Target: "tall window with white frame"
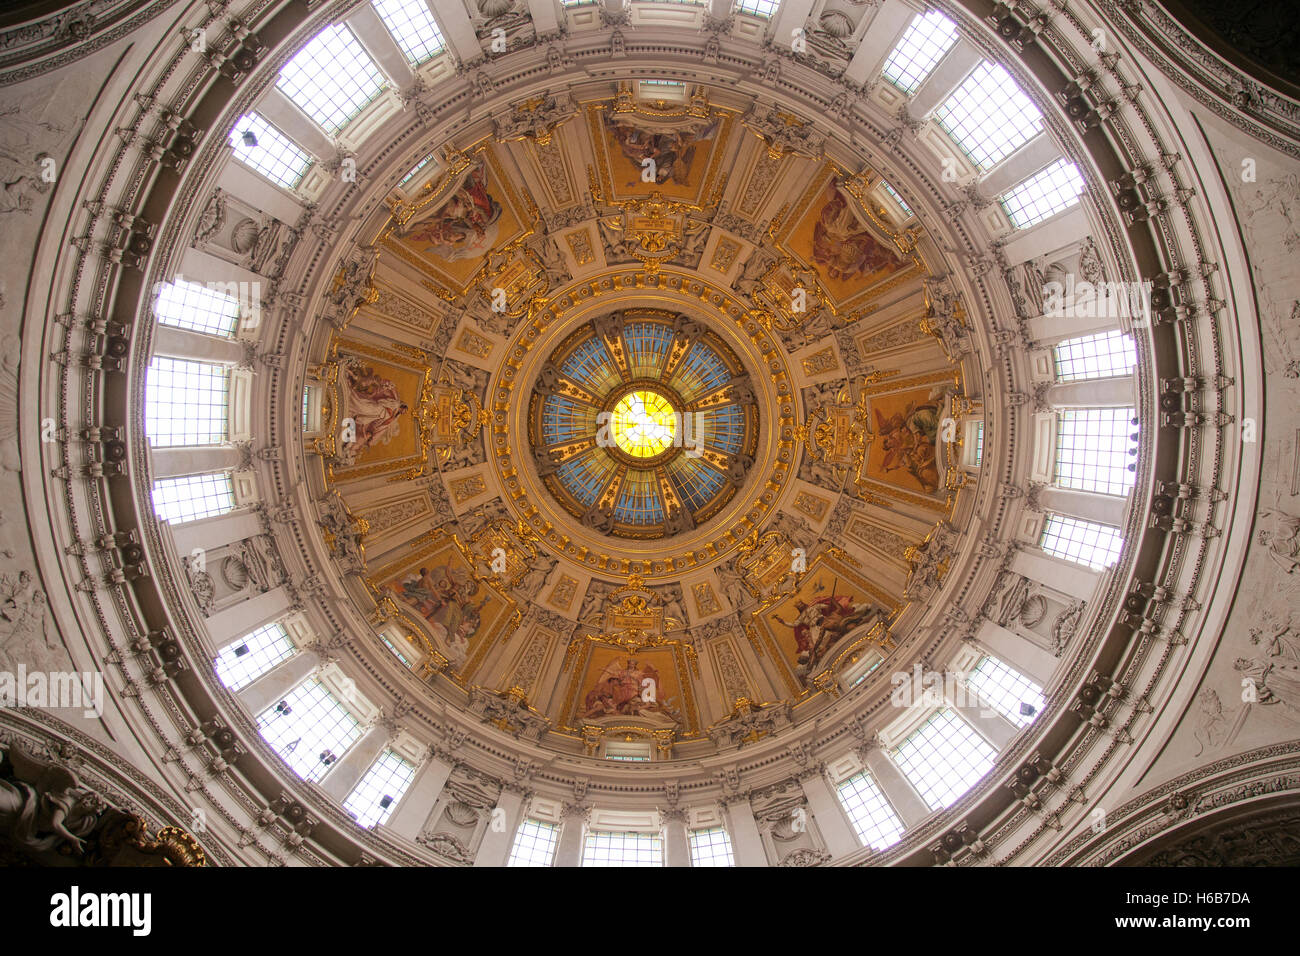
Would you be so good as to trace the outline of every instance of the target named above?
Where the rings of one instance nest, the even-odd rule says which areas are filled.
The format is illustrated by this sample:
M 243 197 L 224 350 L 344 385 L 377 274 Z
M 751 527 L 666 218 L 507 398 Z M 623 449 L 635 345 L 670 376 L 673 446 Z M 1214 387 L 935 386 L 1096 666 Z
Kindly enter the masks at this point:
M 445 40 L 425 0 L 374 0 L 373 6 L 412 66 L 421 65 L 445 49 Z
M 174 281 L 160 285 L 153 306 L 154 316 L 160 324 L 228 339 L 234 337 L 240 317 L 240 304 L 237 298 L 211 284 L 201 284 L 178 277 Z
M 663 839 L 661 833 L 632 831 L 588 830 L 585 841 L 582 865 L 596 867 L 654 867 L 663 866 Z
M 159 519 L 175 524 L 217 516 L 227 513 L 235 508 L 233 483 L 230 475 L 225 472 L 156 479 L 153 485 L 152 496 L 155 513 Z
M 900 840 L 904 831 L 904 826 L 869 772 L 864 771 L 840 783 L 837 788 L 838 797 L 860 840 L 865 844 L 879 850 L 884 850 Z
M 325 28 L 293 57 L 282 69 L 276 85 L 291 101 L 328 134 L 336 134 L 383 92 L 387 81 L 346 24 L 335 24 Z
M 989 61 L 981 61 L 957 89 L 935 112 L 935 119 L 982 172 L 986 172 L 1027 142 L 1043 129 L 1043 117 L 1030 99 L 1017 85 L 1005 68 Z
M 883 77 L 906 94 L 914 93 L 958 39 L 958 28 L 951 20 L 938 11 L 930 11 L 916 16 L 887 58 L 882 70 Z
M 992 769 L 997 752 L 978 732 L 951 709 L 944 708 L 937 711 L 920 727 L 909 735 L 893 752 L 893 759 L 932 811 L 951 805 Z
M 524 820 L 518 828 L 507 863 L 507 867 L 548 867 L 552 865 L 558 844 L 560 827 L 554 824 L 529 818 Z
M 156 355 L 151 362 L 146 376 L 145 421 L 146 432 L 153 447 L 193 446 L 223 444 L 229 433 L 228 395 L 229 391 L 229 368 L 219 364 Z
M 780 5 L 780 0 L 736 0 L 735 11 L 769 19 L 774 18 Z
M 1059 412 L 1056 441 L 1055 482 L 1060 487 L 1103 494 L 1120 496 L 1128 494 L 1135 482 L 1136 433 L 1133 429 L 1134 409 L 1130 406 L 1096 408 L 1063 409 Z
M 285 627 L 279 621 L 265 625 L 224 648 L 217 656 L 214 663 L 217 677 L 228 689 L 236 691 L 251 684 L 279 664 L 293 656 L 297 651 Z
M 1014 187 L 1000 197 L 1002 206 L 1012 224 L 1018 229 L 1028 228 L 1078 203 L 1085 188 L 1085 182 L 1074 164 L 1063 158 L 1045 168 Z
M 966 684 L 976 691 L 981 701 L 999 712 L 1018 727 L 1023 727 L 1032 722 L 1046 705 L 1041 686 L 995 657 L 985 655 L 978 661 L 976 666 L 966 677 Z
M 1054 368 L 1056 380 L 1062 382 L 1119 377 L 1131 375 L 1136 365 L 1136 350 L 1133 337 L 1116 329 L 1063 340 L 1053 347 Z
M 385 823 L 414 778 L 416 767 L 390 749 L 384 751 L 374 762 L 344 801 L 343 807 L 356 821 L 359 827 L 369 828 Z
M 313 162 L 312 156 L 258 114 L 249 113 L 240 118 L 232 129 L 230 143 L 236 159 L 279 186 L 291 190 L 300 184 Z
M 1046 518 L 1039 542 L 1043 552 L 1097 570 L 1108 568 L 1118 560 L 1123 544 L 1123 538 L 1119 528 L 1059 514 L 1049 513 Z
M 688 835 L 691 863 L 692 867 L 733 867 L 735 863 L 730 839 L 724 827 L 710 827 L 691 830 Z
M 362 734 L 360 724 L 318 678 L 310 678 L 294 688 L 280 701 L 258 715 L 257 722 L 261 735 L 292 770 L 305 780 L 316 783 Z

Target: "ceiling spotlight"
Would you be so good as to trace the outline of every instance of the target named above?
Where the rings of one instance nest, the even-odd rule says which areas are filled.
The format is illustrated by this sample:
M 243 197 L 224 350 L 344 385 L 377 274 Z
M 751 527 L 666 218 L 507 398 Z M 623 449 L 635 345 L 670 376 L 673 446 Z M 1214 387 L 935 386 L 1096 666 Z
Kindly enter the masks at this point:
M 1035 706 L 1027 702 L 1021 702 L 1019 706 L 1020 715 L 1028 717 L 1032 717 L 1038 712 Z
M 256 135 L 250 130 L 243 132 L 241 139 L 245 147 L 253 148 L 257 147 L 258 143 Z
M 233 650 L 236 657 L 241 657 L 250 652 L 246 644 L 242 644 Z

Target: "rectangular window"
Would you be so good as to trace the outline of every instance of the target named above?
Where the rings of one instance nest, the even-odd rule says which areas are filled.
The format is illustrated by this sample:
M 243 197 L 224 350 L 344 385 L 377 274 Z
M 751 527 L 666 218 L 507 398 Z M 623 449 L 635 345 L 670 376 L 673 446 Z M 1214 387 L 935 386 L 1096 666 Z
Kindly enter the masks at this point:
M 904 826 L 868 771 L 864 771 L 840 784 L 837 789 L 838 796 L 861 841 L 878 850 L 883 850 L 897 842 L 902 837 Z
M 154 302 L 154 315 L 159 323 L 200 333 L 229 338 L 234 336 L 240 314 L 238 299 L 212 287 L 179 278 L 173 282 L 162 285 Z
M 339 131 L 384 90 L 385 79 L 346 24 L 335 24 L 324 29 L 284 66 L 277 81 L 277 87 L 309 117 L 331 135 Z
M 854 687 L 866 680 L 868 676 L 876 670 L 883 662 L 883 658 L 879 658 L 851 682 L 850 688 Z
M 994 748 L 950 708 L 936 711 L 924 724 L 905 739 L 893 752 L 894 760 L 933 811 L 951 805 L 992 769 L 996 755 Z
M 364 775 L 343 803 L 344 809 L 353 816 L 359 826 L 369 828 L 386 822 L 415 776 L 416 767 L 390 750 L 385 750 Z
M 756 16 L 770 19 L 774 18 L 779 6 L 779 0 L 736 0 L 736 10 Z
M 695 867 L 733 867 L 735 863 L 730 839 L 725 829 L 721 827 L 694 830 L 689 833 L 689 841 L 691 860 L 691 865 Z
M 1065 159 L 1061 159 L 1022 182 L 1001 197 L 1002 206 L 1013 225 L 1019 229 L 1026 228 L 1076 204 L 1085 187 L 1085 183 L 1076 166 Z
M 250 684 L 281 662 L 293 656 L 297 651 L 281 623 L 273 623 L 264 626 L 223 649 L 214 662 L 218 678 L 229 690 L 238 690 Z
M 949 98 L 934 113 L 937 122 L 982 171 L 987 171 L 1043 129 L 1042 116 L 1032 102 L 1003 67 L 983 60 Z
M 981 700 L 1000 712 L 1019 728 L 1032 722 L 1045 706 L 1045 700 L 1040 686 L 996 658 L 986 656 L 981 658 L 976 667 L 966 678 L 967 685 L 975 690 Z
M 547 867 L 552 865 L 558 843 L 559 826 L 531 819 L 526 819 L 518 828 L 507 864 L 508 867 Z
M 1064 340 L 1053 347 L 1056 378 L 1060 382 L 1131 375 L 1136 364 L 1136 350 L 1132 337 L 1117 330 L 1110 330 L 1103 332 Z
M 417 66 L 432 58 L 445 48 L 445 40 L 432 16 L 425 0 L 374 0 L 374 8 L 411 64 Z
M 403 178 L 399 183 L 399 186 L 405 186 L 413 179 L 435 158 L 435 154 L 431 153 L 414 166 Z
M 1129 470 L 1129 464 L 1136 459 L 1129 453 L 1135 450 L 1135 441 L 1129 436 L 1137 434 L 1131 422 L 1136 411 L 1130 407 L 1064 409 L 1059 412 L 1056 447 L 1055 482 L 1061 487 L 1112 495 L 1126 495 L 1135 484 L 1135 472 Z
M 908 215 L 912 215 L 912 211 L 908 205 L 901 196 L 889 182 L 882 179 L 881 184 L 884 189 L 903 211 Z
M 1040 547 L 1047 553 L 1098 570 L 1111 566 L 1118 560 L 1123 543 L 1123 539 L 1118 528 L 1065 516 L 1052 514 L 1047 517 L 1040 541 Z
M 973 463 L 976 468 L 982 466 L 982 458 L 984 445 L 985 429 L 985 422 L 981 419 L 977 423 L 975 431 L 975 447 L 973 459 Z
M 916 16 L 887 59 L 882 70 L 884 77 L 905 93 L 911 94 L 917 89 L 957 40 L 958 30 L 955 24 L 940 12 L 932 11 Z
M 229 474 L 223 472 L 159 479 L 154 482 L 152 495 L 155 513 L 159 519 L 175 524 L 216 516 L 231 511 L 235 506 L 232 480 Z
M 589 831 L 586 836 L 582 865 L 602 867 L 648 867 L 663 866 L 663 843 L 661 834 L 626 831 Z
M 287 189 L 293 189 L 299 184 L 312 163 L 312 157 L 255 112 L 243 116 L 233 128 L 230 139 L 236 158 L 268 179 Z
M 386 634 L 380 633 L 379 636 L 381 641 L 390 652 L 405 666 L 409 669 L 413 666 L 412 662 L 404 653 L 401 648 L 394 643 Z
M 145 410 L 146 430 L 152 446 L 159 447 L 223 444 L 228 434 L 228 404 L 229 370 L 223 365 L 157 356 L 152 359 L 147 373 Z
M 260 734 L 299 777 L 312 782 L 319 781 L 334 763 L 361 735 L 360 724 L 326 688 L 317 678 L 310 678 L 287 693 L 284 699 L 264 711 L 257 719 Z
M 606 759 L 617 761 L 636 762 L 642 762 L 651 760 L 648 755 L 640 754 L 606 754 Z

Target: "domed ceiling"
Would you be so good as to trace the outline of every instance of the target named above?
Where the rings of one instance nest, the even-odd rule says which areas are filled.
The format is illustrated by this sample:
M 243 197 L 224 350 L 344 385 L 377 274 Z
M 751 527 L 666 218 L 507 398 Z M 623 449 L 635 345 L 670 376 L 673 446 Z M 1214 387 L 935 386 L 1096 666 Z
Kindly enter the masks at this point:
M 565 750 L 616 738 L 652 741 L 661 759 L 763 736 L 801 707 L 831 702 L 905 640 L 908 608 L 934 591 L 946 572 L 935 538 L 951 553 L 962 490 L 975 482 L 984 438 L 982 403 L 966 395 L 965 375 L 978 371 L 939 250 L 877 172 L 833 162 L 804 119 L 697 85 L 618 83 L 575 96 L 540 96 L 514 104 L 485 139 L 446 145 L 386 197 L 389 215 L 375 234 L 345 254 L 330 296 L 336 329 L 305 385 L 321 394 L 319 421 L 305 420 L 309 470 L 323 486 L 321 522 L 359 610 L 436 694 L 456 699 L 508 732 Z M 746 718 L 766 712 L 765 730 Z

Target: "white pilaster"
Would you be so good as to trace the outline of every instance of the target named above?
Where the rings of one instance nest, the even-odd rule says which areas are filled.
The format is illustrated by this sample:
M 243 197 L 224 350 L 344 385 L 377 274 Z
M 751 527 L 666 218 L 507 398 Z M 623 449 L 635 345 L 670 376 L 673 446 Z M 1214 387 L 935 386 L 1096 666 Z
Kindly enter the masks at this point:
M 759 867 L 768 865 L 768 858 L 748 800 L 740 800 L 724 806 L 724 812 L 728 821 L 728 831 L 731 838 L 735 862 L 737 866 L 748 866 Z
M 255 108 L 261 115 L 300 147 L 320 160 L 332 160 L 337 152 L 335 143 L 324 130 L 313 121 L 276 86 L 272 86 Z
M 283 587 L 278 587 L 221 610 L 207 618 L 205 622 L 214 650 L 219 651 L 236 639 L 244 636 L 287 613 L 291 606 L 290 593 Z
M 931 811 L 923 799 L 886 752 L 882 749 L 873 747 L 866 751 L 864 762 L 873 779 L 905 827 L 911 828 L 929 816 Z
M 997 197 L 1061 157 L 1061 151 L 1046 131 L 1036 135 L 991 169 L 979 183 L 979 192 L 990 200 Z
M 168 525 L 174 546 L 180 554 L 188 554 L 195 548 L 213 550 L 258 534 L 262 532 L 261 519 L 255 511 L 237 509 L 218 516 L 172 525 Z
M 982 59 L 980 52 L 961 38 L 956 43 L 915 91 L 909 106 L 909 112 L 913 119 L 924 119 L 937 107 L 959 86 Z
M 473 865 L 477 867 L 503 867 L 507 863 L 515 834 L 521 822 L 524 803 L 524 795 L 509 789 L 503 789 L 500 795 L 495 809 L 501 810 L 505 828 L 496 831 L 489 825 L 482 838 Z
M 405 839 L 414 840 L 422 830 L 453 769 L 451 764 L 437 757 L 431 757 L 417 775 L 384 827 Z
M 672 810 L 665 813 L 665 864 L 670 867 L 687 867 L 691 866 L 689 842 L 684 810 Z
M 815 0 L 782 0 L 772 27 L 771 41 L 773 45 L 789 50 L 795 35 L 794 31 L 804 28 L 815 4 Z
M 1011 570 L 1047 585 L 1063 593 L 1082 600 L 1088 600 L 1092 598 L 1100 578 L 1100 573 L 1087 567 L 1034 550 L 1021 550 L 1015 557 L 1011 566 Z
M 803 778 L 800 783 L 817 826 L 832 857 L 838 857 L 855 852 L 861 848 L 861 844 L 845 815 L 837 796 L 831 789 L 823 773 L 817 773 Z
M 483 57 L 483 50 L 464 4 L 447 0 L 435 0 L 429 4 L 439 25 L 449 48 L 463 65 Z
M 411 85 L 415 77 L 406 57 L 371 4 L 363 3 L 348 16 L 346 22 L 362 45 L 380 69 L 397 89 L 405 89 Z
M 1133 406 L 1135 402 L 1135 383 L 1131 375 L 1110 378 L 1096 379 L 1062 383 L 1051 386 L 1046 393 L 1046 399 L 1049 404 L 1059 407 L 1096 407 Z
M 1127 502 L 1126 497 L 1051 487 L 1046 487 L 1039 494 L 1039 504 L 1045 510 L 1094 522 L 1119 527 L 1123 526 Z
M 1043 687 L 1048 686 L 1059 661 L 1040 646 L 995 622 L 985 620 L 976 635 L 977 642 L 991 654 L 1016 669 Z
M 1013 231 L 1003 249 L 1009 266 L 1018 265 L 1046 252 L 1067 246 L 1090 234 L 1091 228 L 1086 212 L 1081 204 L 1076 205 L 1026 229 Z
M 562 827 L 553 865 L 557 867 L 581 867 L 585 831 L 589 808 L 565 807 L 566 811 L 563 815 Z
M 280 700 L 294 687 L 314 672 L 319 665 L 319 657 L 312 651 L 302 651 L 280 663 L 249 685 L 236 693 L 250 714 L 255 717 Z
M 388 730 L 380 726 L 372 726 L 333 764 L 319 785 L 330 796 L 340 803 L 348 796 L 391 739 Z
M 979 705 L 959 704 L 953 701 L 948 701 L 951 707 L 999 752 L 1005 749 L 1020 730 L 999 712 L 989 707 Z
M 153 448 L 151 452 L 151 472 L 154 479 L 209 473 L 232 470 L 239 465 L 241 458 L 238 448 L 227 445 L 183 446 Z
M 240 363 L 245 357 L 243 345 L 235 340 L 191 331 L 166 325 L 158 324 L 155 328 L 152 342 L 154 354 L 231 365 Z
M 876 12 L 844 72 L 844 78 L 849 82 L 861 85 L 874 78 L 879 74 L 887 57 L 910 24 L 917 11 L 899 0 L 887 0 Z

